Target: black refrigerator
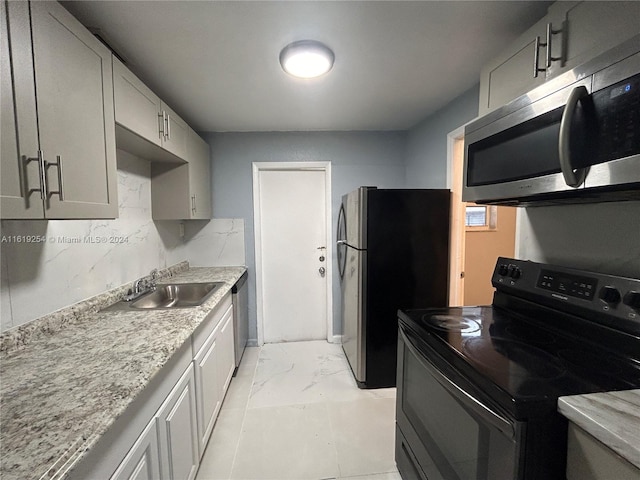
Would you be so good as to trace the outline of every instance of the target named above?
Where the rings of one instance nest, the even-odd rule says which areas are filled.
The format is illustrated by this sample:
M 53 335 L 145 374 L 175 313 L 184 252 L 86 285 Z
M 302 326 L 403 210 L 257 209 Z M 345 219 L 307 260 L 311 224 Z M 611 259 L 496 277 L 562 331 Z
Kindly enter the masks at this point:
M 361 187 L 343 196 L 337 227 L 337 255 L 342 295 L 343 347 L 359 388 L 392 387 L 396 385 L 397 311 L 403 309 L 446 306 L 448 301 L 450 200 L 450 190 L 401 189 L 378 189 L 374 187 Z

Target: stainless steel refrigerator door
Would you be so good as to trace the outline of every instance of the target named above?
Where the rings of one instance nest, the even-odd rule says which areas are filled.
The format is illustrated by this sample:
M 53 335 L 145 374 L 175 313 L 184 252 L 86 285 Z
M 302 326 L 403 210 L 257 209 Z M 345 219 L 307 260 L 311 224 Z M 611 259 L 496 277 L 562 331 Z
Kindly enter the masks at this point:
M 366 232 L 367 204 L 367 193 L 368 187 L 361 187 L 353 191 L 343 197 L 343 204 L 345 211 L 346 241 L 348 245 L 357 249 L 367 249 Z
M 357 381 L 362 382 L 366 381 L 365 372 L 366 357 L 365 326 L 363 320 L 366 314 L 365 309 L 365 301 L 366 263 L 367 252 L 349 247 L 346 247 L 346 264 L 342 284 L 343 349 Z

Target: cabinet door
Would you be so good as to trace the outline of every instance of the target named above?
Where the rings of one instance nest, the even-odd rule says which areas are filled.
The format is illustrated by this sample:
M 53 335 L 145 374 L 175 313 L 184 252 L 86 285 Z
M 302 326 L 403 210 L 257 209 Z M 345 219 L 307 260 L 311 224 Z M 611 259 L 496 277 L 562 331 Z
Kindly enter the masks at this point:
M 160 99 L 120 61 L 114 57 L 113 63 L 115 122 L 143 138 L 159 146 L 161 145 L 161 126 L 162 112 Z
M 196 419 L 195 388 L 193 363 L 191 363 L 156 414 L 161 456 L 161 479 L 174 480 L 192 480 L 195 476 L 199 462 L 198 437 Z
M 31 13 L 34 63 L 40 146 L 48 166 L 46 172 L 49 195 L 45 205 L 47 218 L 117 218 L 116 163 L 111 53 L 68 12 L 57 2 L 30 2 Z
M 583 1 L 579 2 L 556 2 L 549 8 L 549 19 L 552 23 L 554 30 L 563 27 L 562 40 L 555 34 L 553 40 L 557 42 L 552 47 L 553 56 L 563 56 L 562 61 L 552 62 L 548 77 L 556 76 L 581 64 L 614 47 L 635 35 L 640 34 L 640 2 L 634 1 Z
M 230 308 L 221 321 L 220 335 L 218 335 L 220 347 L 219 378 L 220 378 L 222 387 L 222 398 L 231 381 L 235 367 L 234 339 L 233 316 L 233 309 Z
M 190 128 L 189 133 L 188 155 L 190 196 L 191 218 L 196 219 L 210 219 L 212 211 L 211 194 L 211 173 L 210 164 L 209 145 L 192 130 Z
M 160 463 L 158 439 L 156 422 L 155 417 L 144 430 L 116 471 L 111 477 L 111 480 L 157 480 L 160 476 Z
M 44 214 L 39 171 L 36 109 L 28 6 L 28 2 L 9 2 L 1 1 L 0 40 L 1 127 L 0 180 L 0 208 L 3 219 L 43 218 Z M 10 37 L 7 21 L 11 23 Z
M 481 74 L 479 114 L 480 116 L 508 103 L 512 100 L 540 85 L 545 81 L 545 72 L 539 72 L 535 76 L 536 42 L 538 36 L 543 43 L 546 37 L 546 17 L 537 23 L 512 44 L 510 48 L 483 68 Z M 537 65 L 543 69 L 545 56 L 544 47 L 539 47 L 539 56 Z
M 198 436 L 201 457 L 204 453 L 205 448 L 221 406 L 222 398 L 221 394 L 222 386 L 219 376 L 220 351 L 218 339 L 219 328 L 216 328 L 209 336 L 200 350 L 196 355 L 194 360 L 196 383 L 196 401 L 198 424 Z
M 187 159 L 187 146 L 189 131 L 189 126 L 162 101 L 162 107 L 165 117 L 163 129 L 164 135 L 162 139 L 162 146 L 167 150 L 182 159 Z

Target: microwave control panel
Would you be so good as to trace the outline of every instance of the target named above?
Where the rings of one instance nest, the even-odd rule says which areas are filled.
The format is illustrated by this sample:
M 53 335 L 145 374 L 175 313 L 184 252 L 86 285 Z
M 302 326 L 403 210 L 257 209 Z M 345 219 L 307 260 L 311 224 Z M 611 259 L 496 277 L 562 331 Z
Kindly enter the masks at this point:
M 626 157 L 640 153 L 640 73 L 623 81 L 593 93 L 591 96 L 596 117 L 598 137 L 597 142 L 597 161 L 592 163 L 601 163 L 615 159 Z

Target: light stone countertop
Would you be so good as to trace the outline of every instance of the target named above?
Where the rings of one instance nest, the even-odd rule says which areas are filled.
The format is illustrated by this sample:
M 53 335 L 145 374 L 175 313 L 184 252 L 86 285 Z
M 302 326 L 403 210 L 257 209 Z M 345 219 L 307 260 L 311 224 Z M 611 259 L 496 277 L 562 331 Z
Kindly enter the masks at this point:
M 161 278 L 159 282 L 185 283 L 194 282 L 225 282 L 201 306 L 171 310 L 152 310 L 98 311 L 118 299 L 129 286 L 121 287 L 37 320 L 26 327 L 2 334 L 0 357 L 0 477 L 4 480 L 19 480 L 47 478 L 63 478 L 68 465 L 82 459 L 127 407 L 186 341 L 210 311 L 222 300 L 245 271 L 245 267 L 189 268 L 185 262 L 180 268 L 160 272 L 171 279 Z
M 640 469 L 640 389 L 624 391 L 599 393 L 561 397 L 558 401 L 558 411 L 571 421 Z

